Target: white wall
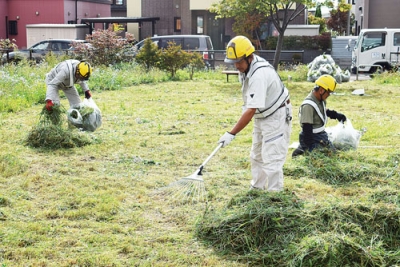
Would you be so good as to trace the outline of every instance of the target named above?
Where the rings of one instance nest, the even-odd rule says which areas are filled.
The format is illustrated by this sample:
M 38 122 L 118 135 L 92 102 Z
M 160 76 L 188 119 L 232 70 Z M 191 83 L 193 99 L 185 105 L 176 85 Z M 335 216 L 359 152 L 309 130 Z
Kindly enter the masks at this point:
M 27 48 L 38 42 L 48 39 L 74 39 L 85 40 L 86 34 L 89 34 L 89 28 L 81 24 L 26 24 L 27 44 Z
M 319 25 L 288 25 L 288 26 L 284 34 L 286 36 L 294 36 L 292 35 L 299 36 L 312 36 L 319 35 Z
M 212 4 L 220 1 L 218 0 L 190 0 L 190 10 L 205 10 L 209 9 Z
M 127 0 L 127 17 L 142 17 L 142 1 L 140 0 Z M 137 23 L 128 23 L 127 26 L 127 32 L 132 33 L 137 41 L 139 38 L 139 24 Z

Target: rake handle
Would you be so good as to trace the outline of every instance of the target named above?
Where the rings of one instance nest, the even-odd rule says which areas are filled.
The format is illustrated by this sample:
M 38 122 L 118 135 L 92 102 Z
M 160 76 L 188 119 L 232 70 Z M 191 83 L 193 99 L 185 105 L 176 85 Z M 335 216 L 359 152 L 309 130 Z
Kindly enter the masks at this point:
M 219 144 L 214 150 L 205 160 L 199 168 L 197 174 L 200 175 L 201 175 L 201 173 L 204 167 L 208 162 L 218 151 L 223 145 L 223 143 L 219 143 Z

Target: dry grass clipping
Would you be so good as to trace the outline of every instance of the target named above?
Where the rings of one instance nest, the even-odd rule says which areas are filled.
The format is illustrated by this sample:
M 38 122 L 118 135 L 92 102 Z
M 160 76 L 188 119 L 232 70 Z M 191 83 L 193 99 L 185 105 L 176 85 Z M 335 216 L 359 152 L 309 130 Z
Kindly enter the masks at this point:
M 53 110 L 49 112 L 45 107 L 43 107 L 38 124 L 30 131 L 25 141 L 26 145 L 36 148 L 46 148 L 51 149 L 80 147 L 91 144 L 91 140 L 84 133 L 76 131 L 73 127 L 68 127 L 66 116 L 66 110 L 61 106 L 53 106 Z

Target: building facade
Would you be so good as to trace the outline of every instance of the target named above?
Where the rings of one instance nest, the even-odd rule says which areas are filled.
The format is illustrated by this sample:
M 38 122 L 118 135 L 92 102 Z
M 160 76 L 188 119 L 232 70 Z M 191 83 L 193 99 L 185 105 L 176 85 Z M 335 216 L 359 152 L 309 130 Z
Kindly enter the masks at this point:
M 127 0 L 127 17 L 160 17 L 160 21 L 155 24 L 155 34 L 160 35 L 189 34 L 205 34 L 211 37 L 215 49 L 223 49 L 230 38 L 233 34 L 232 27 L 233 19 L 217 19 L 214 14 L 208 11 L 209 7 L 218 0 L 165 0 L 161 1 L 157 0 Z M 149 25 L 129 25 L 128 30 L 136 36 L 138 36 L 138 27 L 141 27 L 141 36 L 144 38 L 151 36 L 151 30 Z
M 26 25 L 31 24 L 71 24 L 80 23 L 81 18 L 92 17 L 109 17 L 111 14 L 111 8 L 112 0 L 39 0 L 0 0 L 0 39 L 15 39 L 16 43 L 19 48 L 26 48 L 27 44 Z
M 353 0 L 355 5 L 355 17 L 356 21 L 355 28 L 355 35 L 358 35 L 362 29 L 389 28 L 400 28 L 400 9 L 399 0 Z
M 160 35 L 189 34 L 202 34 L 209 35 L 213 42 L 215 50 L 225 49 L 226 45 L 231 38 L 235 36 L 232 27 L 234 20 L 230 18 L 216 18 L 216 14 L 209 12 L 209 9 L 213 3 L 219 0 L 131 0 L 127 0 L 127 13 L 128 17 L 159 17 L 160 21 L 155 25 L 155 34 Z M 307 14 L 306 11 L 302 13 L 291 22 L 292 25 L 303 25 L 307 23 Z M 150 37 L 151 31 L 148 25 L 143 25 L 141 29 L 141 38 Z M 138 26 L 133 25 L 127 29 L 136 36 L 138 36 Z M 273 26 L 271 22 L 266 21 L 265 28 L 269 29 Z

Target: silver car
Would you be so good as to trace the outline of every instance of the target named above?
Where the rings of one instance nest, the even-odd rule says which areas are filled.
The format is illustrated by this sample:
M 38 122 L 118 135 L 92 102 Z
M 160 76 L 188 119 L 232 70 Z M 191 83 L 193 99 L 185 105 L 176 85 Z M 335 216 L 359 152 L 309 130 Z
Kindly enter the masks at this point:
M 3 54 L 1 59 L 2 63 L 11 62 L 17 62 L 25 58 L 31 60 L 38 62 L 42 61 L 45 56 L 50 52 L 56 54 L 54 55 L 68 54 L 71 49 L 72 49 L 71 44 L 74 42 L 87 42 L 83 40 L 61 39 L 48 39 L 50 40 L 45 40 L 37 43 L 27 49 L 18 50 L 11 52 Z

